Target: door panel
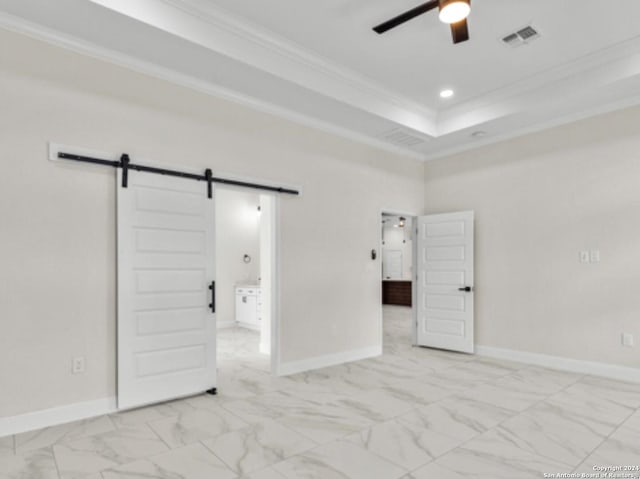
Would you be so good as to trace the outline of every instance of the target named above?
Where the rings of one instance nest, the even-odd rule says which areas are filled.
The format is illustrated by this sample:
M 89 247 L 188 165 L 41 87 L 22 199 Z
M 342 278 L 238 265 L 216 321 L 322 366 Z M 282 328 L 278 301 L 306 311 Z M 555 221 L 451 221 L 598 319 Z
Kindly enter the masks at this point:
M 418 299 L 417 322 L 417 335 L 418 345 L 471 353 L 474 351 L 474 294 L 473 290 L 474 268 L 474 216 L 473 211 L 447 214 L 418 217 L 417 252 L 417 295 Z M 468 292 L 458 290 L 467 286 L 472 289 Z
M 383 253 L 383 277 L 386 279 L 402 279 L 403 271 L 402 273 L 403 260 L 402 251 L 396 250 L 385 250 Z
M 122 171 L 118 170 L 118 407 L 125 409 L 199 393 L 216 386 L 215 316 L 209 307 L 212 293 L 208 287 L 214 277 L 214 200 L 208 198 L 203 184 L 196 181 L 141 172 L 130 172 L 128 188 L 120 188 Z

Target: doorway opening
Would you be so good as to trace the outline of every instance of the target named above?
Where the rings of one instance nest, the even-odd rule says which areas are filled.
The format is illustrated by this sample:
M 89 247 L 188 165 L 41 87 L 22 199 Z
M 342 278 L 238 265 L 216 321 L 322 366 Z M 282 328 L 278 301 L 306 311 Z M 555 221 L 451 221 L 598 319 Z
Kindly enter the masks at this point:
M 214 189 L 210 169 L 204 177 L 210 184 L 204 184 L 197 172 L 136 165 L 132 175 L 124 166 L 117 169 L 117 388 L 118 409 L 124 410 L 203 393 L 216 394 L 222 386 L 225 395 L 232 396 L 237 383 L 246 386 L 236 394 L 255 394 L 254 384 L 271 382 L 271 372 L 277 372 L 279 364 L 278 328 L 278 299 L 277 228 L 279 194 L 295 190 L 231 180 Z M 236 366 L 219 357 L 218 322 L 223 326 L 244 326 L 248 335 L 252 328 L 254 348 L 238 341 L 230 346 Z M 254 307 L 253 311 L 242 309 L 242 319 L 236 318 L 236 298 L 245 308 Z M 252 291 L 236 291 L 236 286 L 250 287 Z M 233 373 L 250 369 L 251 375 Z M 239 252 L 231 248 L 240 245 Z
M 219 390 L 229 397 L 248 397 L 260 392 L 271 379 L 274 360 L 272 352 L 271 329 L 272 300 L 275 257 L 275 196 L 242 189 L 218 187 L 216 191 L 216 230 L 215 234 L 217 301 L 217 362 Z
M 402 349 L 411 348 L 415 343 L 415 318 L 414 314 L 415 296 L 415 275 L 414 268 L 415 246 L 415 216 L 410 214 L 391 212 L 383 212 L 381 216 L 381 267 L 382 333 L 384 351 L 388 353 L 398 353 Z

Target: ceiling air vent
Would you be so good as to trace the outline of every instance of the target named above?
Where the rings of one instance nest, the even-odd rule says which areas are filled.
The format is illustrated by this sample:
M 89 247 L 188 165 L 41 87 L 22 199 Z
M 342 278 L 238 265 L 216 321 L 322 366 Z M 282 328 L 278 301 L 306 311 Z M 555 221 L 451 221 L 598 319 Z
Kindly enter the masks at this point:
M 540 35 L 536 29 L 529 25 L 522 28 L 501 38 L 501 41 L 506 45 L 513 47 L 517 47 L 525 44 L 537 39 Z
M 381 134 L 380 138 L 387 142 L 391 143 L 398 146 L 411 148 L 423 143 L 427 141 L 426 139 L 408 132 L 406 130 L 399 128 L 395 128 Z
M 538 32 L 531 26 L 527 26 L 517 32 L 517 35 L 525 41 L 526 41 L 535 37 L 539 36 Z

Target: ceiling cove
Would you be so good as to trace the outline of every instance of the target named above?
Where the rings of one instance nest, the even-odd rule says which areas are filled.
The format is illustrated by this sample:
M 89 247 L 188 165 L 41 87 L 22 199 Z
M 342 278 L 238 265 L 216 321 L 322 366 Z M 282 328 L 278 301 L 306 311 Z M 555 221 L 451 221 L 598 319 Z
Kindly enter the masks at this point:
M 328 0 L 303 6 L 294 0 L 273 0 L 269 9 L 255 10 L 255 3 L 245 0 L 33 0 L 27 2 L 0 0 L 0 26 L 173 82 L 311 126 L 410 157 L 428 160 L 603 112 L 640 104 L 640 36 L 636 34 L 640 2 L 621 0 L 629 14 L 621 23 L 607 16 L 598 0 L 564 0 L 560 9 L 557 1 L 474 0 L 469 17 L 471 40 L 454 45 L 446 26 L 435 16 L 424 15 L 381 36 L 370 28 L 421 2 L 401 0 L 391 5 L 383 0 Z M 569 23 L 573 3 L 582 5 L 582 16 Z M 445 89 L 452 92 L 446 99 L 439 96 Z

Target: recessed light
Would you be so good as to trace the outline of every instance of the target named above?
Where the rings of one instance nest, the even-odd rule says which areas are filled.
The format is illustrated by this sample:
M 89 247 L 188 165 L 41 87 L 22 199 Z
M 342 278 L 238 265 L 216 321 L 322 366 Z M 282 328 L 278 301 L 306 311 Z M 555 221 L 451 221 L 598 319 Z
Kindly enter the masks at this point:
M 445 89 L 440 92 L 440 97 L 444 99 L 453 97 L 454 95 L 454 91 L 450 89 Z

